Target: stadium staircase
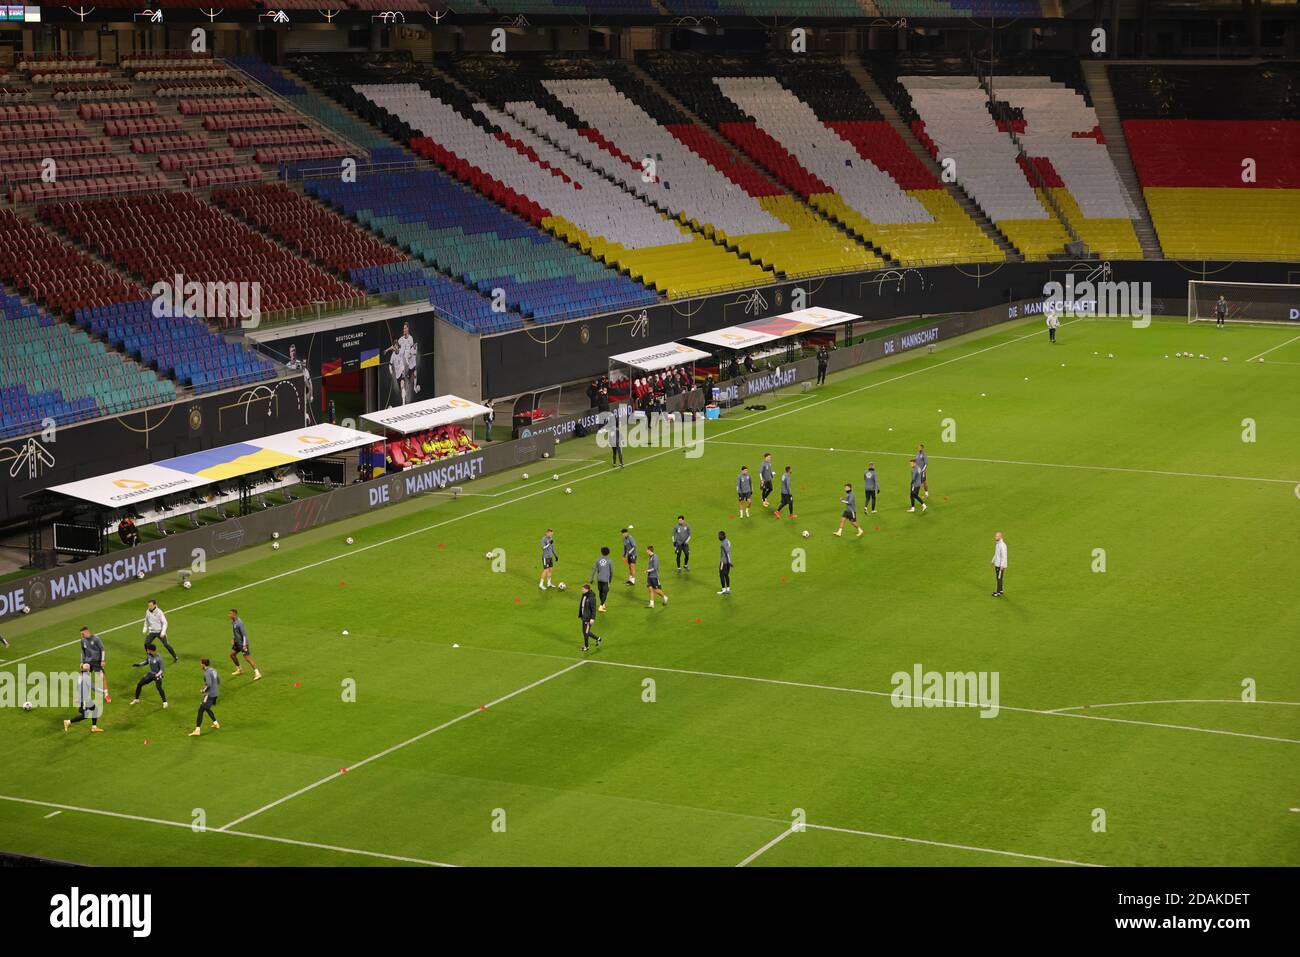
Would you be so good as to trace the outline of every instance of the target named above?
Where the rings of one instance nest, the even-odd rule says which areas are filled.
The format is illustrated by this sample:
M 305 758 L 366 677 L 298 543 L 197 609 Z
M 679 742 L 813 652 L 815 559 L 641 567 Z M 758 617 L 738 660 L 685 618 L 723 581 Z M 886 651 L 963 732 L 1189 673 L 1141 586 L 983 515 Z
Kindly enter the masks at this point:
M 883 92 L 857 56 L 845 56 L 842 61 L 848 73 L 854 78 L 910 151 L 939 182 L 943 183 L 942 171 L 935 158 L 917 139 L 909 125 L 905 123 L 890 99 Z M 945 189 L 966 215 L 976 223 L 984 234 L 997 245 L 1008 261 L 1016 262 L 1023 261 L 1023 256 L 980 208 L 976 205 L 957 183 L 944 183 Z
M 1133 221 L 1135 232 L 1142 248 L 1143 258 L 1148 260 L 1163 259 L 1164 255 L 1133 163 L 1112 91 L 1106 61 L 1080 58 L 1080 62 L 1110 157 L 1121 180 L 1141 215 L 1140 219 Z

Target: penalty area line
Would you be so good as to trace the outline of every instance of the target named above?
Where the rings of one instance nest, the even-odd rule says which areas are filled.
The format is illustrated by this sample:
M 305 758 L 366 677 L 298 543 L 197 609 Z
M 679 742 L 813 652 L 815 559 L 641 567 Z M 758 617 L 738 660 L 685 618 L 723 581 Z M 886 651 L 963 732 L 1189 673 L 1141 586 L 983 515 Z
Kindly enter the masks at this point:
M 552 673 L 491 701 L 486 704 L 460 715 L 365 758 L 235 819 L 215 830 L 226 832 L 248 820 L 311 791 L 342 776 L 342 774 L 356 770 L 493 707 L 574 670 L 586 664 L 587 660 L 581 660 L 569 666 Z
M 744 868 L 768 850 L 775 846 L 795 832 L 795 826 L 790 826 L 780 834 L 749 855 L 734 866 L 738 868 Z

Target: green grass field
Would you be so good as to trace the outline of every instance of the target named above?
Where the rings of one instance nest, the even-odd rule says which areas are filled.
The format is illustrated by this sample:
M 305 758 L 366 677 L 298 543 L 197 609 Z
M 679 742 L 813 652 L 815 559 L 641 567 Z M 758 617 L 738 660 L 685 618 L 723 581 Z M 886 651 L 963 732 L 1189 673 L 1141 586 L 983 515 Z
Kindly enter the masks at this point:
M 77 626 L 86 621 L 107 641 L 111 691 L 101 735 L 60 729 L 67 712 L 0 710 L 0 848 L 92 864 L 815 865 L 1300 865 L 1300 591 L 1300 340 L 1291 329 L 1157 323 L 1147 329 L 1097 320 L 1066 323 L 1054 348 L 1035 320 L 842 374 L 814 393 L 789 392 L 712 425 L 701 458 L 666 449 L 628 450 L 628 468 L 614 473 L 591 438 L 560 445 L 557 461 L 479 481 L 457 500 L 434 496 L 212 562 L 188 592 L 160 579 L 33 615 L 10 626 L 2 669 L 75 670 Z M 619 553 L 619 527 L 630 523 L 640 544 L 661 550 L 670 605 L 648 610 L 644 588 L 614 584 L 598 652 L 581 657 L 577 592 L 602 544 Z M 1001 709 L 993 719 L 970 707 L 894 707 L 892 676 L 920 665 L 928 672 L 997 672 Z M 734 474 L 768 450 L 794 470 L 798 521 L 735 517 Z M 168 667 L 169 712 L 151 689 L 130 708 L 145 598 L 158 595 L 182 663 Z M 881 473 L 883 499 L 863 538 L 834 538 L 842 483 L 860 484 L 869 459 Z M 191 739 L 203 654 L 221 667 L 220 730 Z M 227 608 L 238 606 L 265 680 L 229 677 Z M 907 459 L 920 441 L 931 452 L 929 511 L 907 514 Z M 538 592 L 539 538 L 554 526 L 566 592 Z M 679 511 L 694 525 L 691 574 L 673 575 L 669 530 Z M 991 599 L 993 532 L 1004 531 L 1011 553 L 1004 600 Z M 717 530 L 734 540 L 733 595 L 717 597 Z M 484 553 L 503 547 L 508 569 L 494 573 Z M 943 442 L 944 419 L 954 420 L 956 442 Z M 809 826 L 789 832 L 797 808 Z M 1212 360 L 1173 358 L 1188 348 Z

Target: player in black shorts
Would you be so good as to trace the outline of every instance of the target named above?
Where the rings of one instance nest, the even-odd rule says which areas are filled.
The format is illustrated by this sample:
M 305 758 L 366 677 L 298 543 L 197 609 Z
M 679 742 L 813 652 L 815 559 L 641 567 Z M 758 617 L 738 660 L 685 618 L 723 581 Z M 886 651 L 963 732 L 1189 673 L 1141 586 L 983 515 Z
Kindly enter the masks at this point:
M 844 498 L 840 501 L 844 507 L 838 528 L 833 534 L 838 537 L 842 535 L 842 531 L 846 521 L 852 525 L 857 531 L 858 536 L 864 535 L 864 531 L 858 524 L 856 518 L 856 500 L 851 484 L 846 483 L 844 487 Z
M 239 617 L 237 610 L 232 608 L 229 612 L 229 616 L 232 626 L 232 649 L 230 653 L 230 660 L 236 665 L 236 669 L 231 676 L 243 675 L 242 668 L 239 664 L 238 657 L 241 653 L 244 658 L 254 669 L 254 680 L 260 680 L 262 676 L 256 663 L 251 657 L 249 647 L 249 637 L 243 622 Z
M 648 607 L 653 608 L 655 604 L 656 593 L 661 599 L 665 607 L 668 603 L 668 597 L 661 588 L 659 576 L 659 558 L 652 545 L 647 545 L 648 558 L 647 571 L 647 582 L 649 593 L 649 603 Z

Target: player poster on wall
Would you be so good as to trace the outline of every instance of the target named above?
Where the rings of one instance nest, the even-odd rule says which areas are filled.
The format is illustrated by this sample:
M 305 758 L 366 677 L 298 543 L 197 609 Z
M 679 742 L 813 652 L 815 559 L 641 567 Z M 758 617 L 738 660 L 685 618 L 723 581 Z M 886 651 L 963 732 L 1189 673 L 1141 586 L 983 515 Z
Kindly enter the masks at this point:
M 306 423 L 321 419 L 326 394 L 337 390 L 338 384 L 329 380 L 341 375 L 373 369 L 379 374 L 375 384 L 375 405 L 381 409 L 414 402 L 423 394 L 432 394 L 432 362 L 435 318 L 431 315 L 417 315 L 376 321 L 346 328 L 261 339 L 258 346 L 263 353 L 302 372 L 308 393 Z

